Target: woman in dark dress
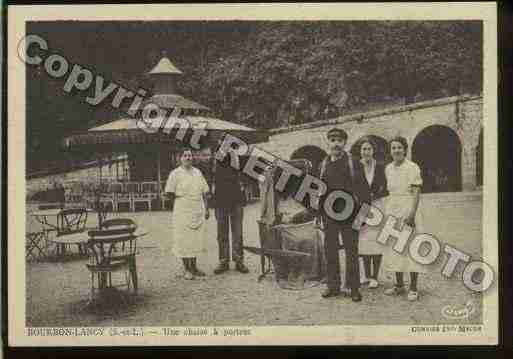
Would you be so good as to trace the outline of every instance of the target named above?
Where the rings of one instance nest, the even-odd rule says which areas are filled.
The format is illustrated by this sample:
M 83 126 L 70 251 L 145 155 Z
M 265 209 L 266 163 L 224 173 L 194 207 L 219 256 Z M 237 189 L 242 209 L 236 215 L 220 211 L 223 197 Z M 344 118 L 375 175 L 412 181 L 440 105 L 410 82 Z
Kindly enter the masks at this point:
M 383 197 L 388 196 L 384 164 L 378 163 L 374 157 L 377 148 L 375 142 L 369 137 L 364 137 L 359 144 L 359 151 L 360 159 L 354 163 L 354 171 L 355 193 L 362 204 L 366 203 L 382 210 L 383 208 Z M 382 256 L 382 246 L 376 240 L 379 230 L 378 228 L 370 227 L 364 224 L 360 230 L 359 237 L 359 255 L 363 258 L 365 274 L 369 281 L 369 288 L 378 288 L 378 277 Z

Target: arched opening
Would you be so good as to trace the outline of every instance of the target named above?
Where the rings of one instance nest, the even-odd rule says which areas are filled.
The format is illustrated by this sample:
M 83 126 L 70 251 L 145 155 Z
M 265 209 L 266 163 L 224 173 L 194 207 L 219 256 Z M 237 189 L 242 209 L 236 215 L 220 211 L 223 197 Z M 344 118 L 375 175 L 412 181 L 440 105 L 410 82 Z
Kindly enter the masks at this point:
M 412 160 L 418 164 L 422 171 L 423 185 L 423 193 L 461 191 L 462 186 L 461 165 L 461 144 L 458 135 L 451 129 L 445 126 L 437 125 L 433 125 L 424 129 L 418 134 L 413 142 L 412 149 Z
M 327 155 L 325 151 L 320 148 L 316 146 L 308 145 L 309 146 L 304 146 L 294 151 L 291 157 L 292 160 L 297 159 L 305 159 L 311 162 L 313 170 L 313 176 L 319 176 L 320 165 L 322 161 Z
M 476 185 L 478 186 L 482 186 L 483 184 L 483 171 L 484 167 L 483 148 L 483 132 L 482 128 L 479 135 L 478 144 L 476 150 Z
M 360 149 L 362 142 L 366 137 L 370 137 L 377 147 L 374 156 L 377 162 L 383 164 L 387 164 L 391 162 L 391 158 L 390 156 L 388 142 L 383 138 L 379 136 L 371 135 L 367 135 L 369 136 L 364 136 L 357 140 L 353 145 L 350 150 L 351 153 L 354 159 L 360 159 L 361 157 L 360 153 Z

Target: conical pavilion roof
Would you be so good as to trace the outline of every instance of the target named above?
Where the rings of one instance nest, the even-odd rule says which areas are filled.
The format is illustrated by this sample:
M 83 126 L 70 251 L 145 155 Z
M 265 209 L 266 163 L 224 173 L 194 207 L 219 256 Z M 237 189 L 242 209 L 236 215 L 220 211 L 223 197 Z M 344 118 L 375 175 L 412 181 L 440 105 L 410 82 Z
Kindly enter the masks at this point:
M 269 132 L 254 129 L 246 126 L 212 117 L 204 113 L 209 108 L 175 93 L 174 85 L 176 78 L 159 75 L 166 74 L 182 75 L 182 73 L 165 55 L 148 74 L 153 75 L 159 85 L 155 94 L 141 103 L 142 108 L 150 102 L 163 109 L 169 109 L 180 108 L 186 110 L 197 110 L 183 116 L 188 122 L 192 128 L 204 128 L 215 138 L 227 132 L 235 135 L 247 143 L 255 143 L 268 141 Z M 69 149 L 85 146 L 94 147 L 97 151 L 101 146 L 106 151 L 112 151 L 114 144 L 119 152 L 131 145 L 144 145 L 164 143 L 169 144 L 177 144 L 173 137 L 161 131 L 157 133 L 147 132 L 140 128 L 136 118 L 122 118 L 110 122 L 70 136 L 65 139 L 64 144 Z M 162 122 L 159 118 L 154 120 L 156 124 L 155 128 L 159 127 Z
M 167 57 L 163 57 L 152 70 L 147 73 L 151 74 L 182 74 L 182 73 Z

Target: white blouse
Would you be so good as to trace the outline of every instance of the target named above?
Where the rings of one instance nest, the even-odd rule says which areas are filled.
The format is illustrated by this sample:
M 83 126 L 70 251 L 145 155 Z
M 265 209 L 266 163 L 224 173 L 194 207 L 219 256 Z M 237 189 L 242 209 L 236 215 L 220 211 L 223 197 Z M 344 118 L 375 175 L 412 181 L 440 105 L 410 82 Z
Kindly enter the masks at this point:
M 191 170 L 187 170 L 182 167 L 179 167 L 171 172 L 166 183 L 165 190 L 166 193 L 170 192 L 175 194 L 178 197 L 184 197 L 197 200 L 202 198 L 201 194 L 209 192 L 208 185 L 200 170 L 194 167 L 191 168 Z
M 363 159 L 361 159 L 360 162 L 362 163 L 365 175 L 365 177 L 369 186 L 371 185 L 374 177 L 376 164 L 376 160 L 372 159 L 369 166 L 365 163 Z
M 407 159 L 405 159 L 402 164 L 398 166 L 393 162 L 387 165 L 385 169 L 385 173 L 387 181 L 387 187 L 390 195 L 412 195 L 412 186 L 422 186 L 423 183 L 419 166 L 415 163 Z

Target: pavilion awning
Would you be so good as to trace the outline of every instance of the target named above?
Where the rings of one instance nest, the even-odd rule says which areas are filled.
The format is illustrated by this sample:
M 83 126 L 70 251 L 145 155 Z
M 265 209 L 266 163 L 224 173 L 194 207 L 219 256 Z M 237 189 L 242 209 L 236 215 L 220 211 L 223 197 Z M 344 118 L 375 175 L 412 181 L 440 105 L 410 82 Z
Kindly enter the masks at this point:
M 85 132 L 75 134 L 65 138 L 64 143 L 65 148 L 69 150 L 80 149 L 85 147 L 100 146 L 95 150 L 112 150 L 112 146 L 148 145 L 153 144 L 180 144 L 175 140 L 176 128 L 168 134 L 164 133 L 148 133 L 139 128 L 135 119 L 127 118 L 129 119 L 121 119 L 102 125 L 92 128 Z M 245 126 L 214 118 L 199 116 L 185 116 L 193 128 L 206 125 L 206 128 L 211 139 L 215 139 L 221 133 L 227 132 L 239 138 L 249 144 L 253 144 L 268 141 L 269 133 L 263 130 L 256 130 Z
M 207 111 L 211 109 L 203 105 L 177 94 L 156 94 L 144 102 L 141 106 L 143 109 L 146 104 L 151 103 L 157 105 L 161 108 L 165 109 L 169 109 L 177 107 L 184 109 L 199 110 Z

